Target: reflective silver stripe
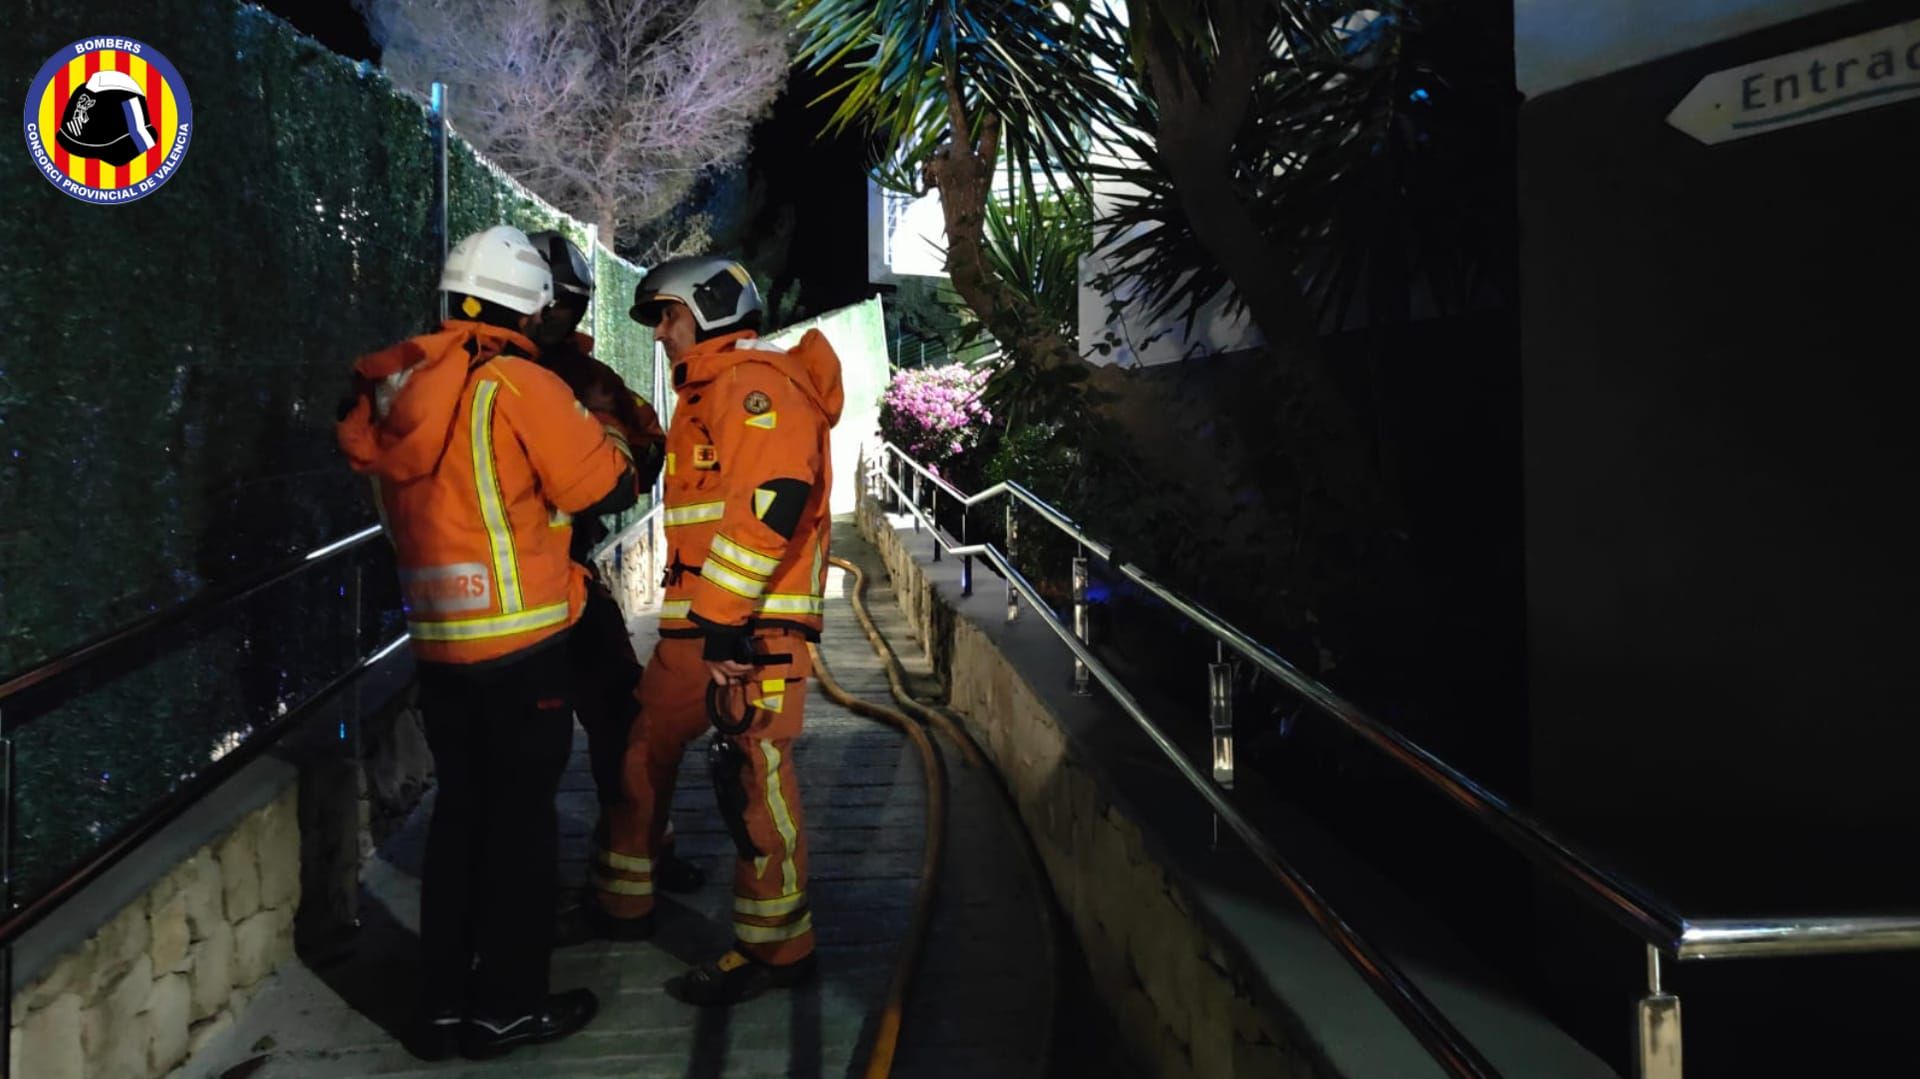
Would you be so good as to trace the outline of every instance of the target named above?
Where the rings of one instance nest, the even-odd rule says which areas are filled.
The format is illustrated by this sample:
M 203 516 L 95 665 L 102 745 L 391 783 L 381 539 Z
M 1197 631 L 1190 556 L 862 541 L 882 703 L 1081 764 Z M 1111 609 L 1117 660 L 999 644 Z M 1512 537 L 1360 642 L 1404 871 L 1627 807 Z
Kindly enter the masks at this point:
M 443 622 L 408 621 L 409 632 L 416 640 L 435 641 L 462 641 L 500 637 L 566 623 L 569 616 L 569 604 L 564 602 L 502 616 Z
M 782 841 L 780 857 L 782 871 L 783 893 L 789 894 L 799 891 L 797 872 L 792 853 L 797 843 L 797 831 L 781 790 L 780 775 L 781 753 L 772 741 L 760 741 L 760 745 L 767 765 L 766 786 L 767 800 L 776 829 Z
M 614 877 L 596 871 L 593 875 L 593 882 L 596 889 L 613 894 L 633 896 L 650 896 L 654 894 L 652 881 L 638 881 Z
M 691 610 L 691 600 L 671 600 L 663 603 L 660 612 L 660 618 L 665 619 L 687 619 Z
M 664 527 L 674 527 L 723 520 L 725 509 L 725 502 L 710 502 L 681 506 L 668 506 L 663 512 Z
M 759 613 L 770 614 L 824 615 L 824 601 L 823 597 L 794 594 L 769 594 L 760 601 L 756 609 Z
M 791 914 L 806 904 L 806 892 L 797 892 L 792 894 L 769 899 L 757 899 L 735 895 L 734 908 L 736 913 L 762 917 L 777 917 Z
M 748 599 L 758 599 L 765 590 L 766 584 L 765 580 L 757 580 L 736 572 L 717 560 L 709 560 L 700 570 L 701 577 L 729 591 Z
M 815 539 L 815 547 L 812 570 L 812 582 L 818 594 L 824 596 L 826 589 L 826 580 L 825 537 L 817 535 Z
M 809 912 L 792 924 L 774 927 L 763 926 L 734 921 L 734 929 L 736 938 L 745 943 L 776 943 L 795 939 L 812 931 L 811 913 Z
M 717 532 L 710 541 L 709 548 L 713 554 L 726 559 L 741 569 L 757 574 L 762 577 L 770 577 L 778 568 L 779 560 L 744 546 Z
M 596 844 L 593 849 L 596 860 L 607 867 L 618 870 L 645 873 L 651 873 L 651 859 L 626 855 L 600 847 Z
M 482 379 L 477 388 L 471 416 L 470 445 L 479 506 L 488 536 L 503 615 L 521 611 L 524 606 L 517 571 L 517 557 L 496 470 L 492 434 L 492 423 L 498 382 Z

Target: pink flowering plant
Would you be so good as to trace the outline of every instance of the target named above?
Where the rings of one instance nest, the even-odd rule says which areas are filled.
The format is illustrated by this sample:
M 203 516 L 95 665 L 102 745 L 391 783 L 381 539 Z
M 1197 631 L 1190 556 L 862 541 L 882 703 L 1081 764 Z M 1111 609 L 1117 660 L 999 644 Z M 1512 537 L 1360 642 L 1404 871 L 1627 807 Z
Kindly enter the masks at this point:
M 963 462 L 979 446 L 993 419 L 981 396 L 990 372 L 954 364 L 942 367 L 899 370 L 883 397 L 879 420 L 882 436 L 937 472 Z

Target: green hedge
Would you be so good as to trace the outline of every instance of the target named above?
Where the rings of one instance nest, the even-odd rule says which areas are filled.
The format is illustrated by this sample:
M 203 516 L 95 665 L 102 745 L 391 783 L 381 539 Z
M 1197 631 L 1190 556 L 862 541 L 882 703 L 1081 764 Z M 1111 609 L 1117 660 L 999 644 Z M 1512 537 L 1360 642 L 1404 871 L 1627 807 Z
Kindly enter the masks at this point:
M 373 69 L 339 58 L 264 12 L 226 0 L 117 0 L 80 6 L 0 0 L 0 61 L 13 117 L 39 65 L 74 39 L 108 33 L 142 39 L 179 68 L 194 104 L 195 136 L 179 173 L 154 195 L 120 207 L 81 204 L 40 179 L 20 140 L 0 153 L 0 336 L 0 674 L 20 670 L 89 638 L 373 522 L 366 486 L 343 466 L 332 437 L 335 406 L 352 356 L 430 327 L 438 268 L 431 145 L 424 109 Z M 344 564 L 271 591 L 244 610 L 168 642 L 170 651 L 117 678 L 106 675 L 16 739 L 26 891 L 197 769 L 259 721 L 337 673 L 351 650 Z M 456 237 L 503 219 L 527 229 L 559 226 L 581 241 L 587 230 L 524 192 L 457 142 L 450 164 L 450 232 Z M 636 271 L 601 249 L 595 261 L 609 299 L 594 314 L 603 356 L 650 397 L 651 338 L 624 316 Z M 375 564 L 368 618 L 382 634 L 397 630 L 389 566 Z

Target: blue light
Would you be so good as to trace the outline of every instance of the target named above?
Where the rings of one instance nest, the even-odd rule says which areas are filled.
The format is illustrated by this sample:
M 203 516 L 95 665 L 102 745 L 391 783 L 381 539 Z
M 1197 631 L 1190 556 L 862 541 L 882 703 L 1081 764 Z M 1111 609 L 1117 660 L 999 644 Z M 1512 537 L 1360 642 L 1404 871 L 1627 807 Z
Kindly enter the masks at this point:
M 1430 98 L 1429 92 L 1421 88 L 1411 92 L 1410 96 L 1410 100 L 1417 103 L 1427 102 Z
M 344 721 L 339 723 L 338 734 L 339 740 L 343 742 L 347 740 L 347 726 Z

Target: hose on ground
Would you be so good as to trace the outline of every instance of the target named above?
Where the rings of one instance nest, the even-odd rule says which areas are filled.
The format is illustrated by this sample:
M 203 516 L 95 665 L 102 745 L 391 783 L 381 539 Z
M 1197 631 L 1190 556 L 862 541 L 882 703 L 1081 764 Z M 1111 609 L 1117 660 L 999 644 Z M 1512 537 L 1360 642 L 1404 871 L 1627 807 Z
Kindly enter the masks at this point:
M 919 753 L 926 788 L 925 841 L 920 875 L 906 937 L 900 948 L 864 1074 L 867 1079 L 889 1079 L 902 1027 L 905 1004 L 926 938 L 937 888 L 944 844 L 947 793 L 944 759 L 926 731 L 911 716 L 852 695 L 834 679 L 817 645 L 809 644 L 814 674 L 827 698 L 857 714 L 883 722 L 904 731 Z M 857 566 L 836 557 L 832 562 L 853 576 L 855 586 L 851 603 L 877 652 L 897 666 L 865 609 L 865 576 Z M 889 679 L 899 694 L 897 677 L 890 668 Z
M 939 730 L 958 746 L 968 768 L 979 768 L 983 762 L 978 749 L 962 727 L 945 711 L 931 707 L 912 696 L 905 683 L 905 671 L 890 643 L 878 629 L 866 607 L 864 600 L 866 581 L 864 572 L 855 564 L 843 558 L 833 556 L 829 562 L 853 576 L 855 583 L 853 608 L 864 632 L 882 660 L 894 700 L 908 713 Z

